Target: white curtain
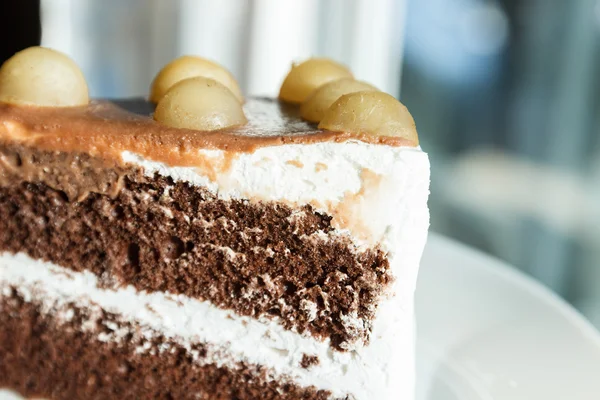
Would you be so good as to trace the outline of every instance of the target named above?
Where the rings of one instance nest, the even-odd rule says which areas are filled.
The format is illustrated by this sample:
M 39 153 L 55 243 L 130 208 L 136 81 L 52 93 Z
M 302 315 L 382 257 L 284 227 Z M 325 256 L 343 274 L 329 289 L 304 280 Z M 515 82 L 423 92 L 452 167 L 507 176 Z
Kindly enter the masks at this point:
M 292 62 L 312 56 L 327 56 L 349 65 L 358 78 L 371 82 L 383 90 L 398 96 L 402 59 L 405 0 L 175 0 L 109 0 L 100 2 L 92 0 L 42 0 L 42 44 L 62 51 L 72 56 L 82 67 L 89 81 L 92 95 L 96 97 L 145 96 L 152 78 L 162 65 L 178 55 L 195 54 L 214 59 L 232 71 L 248 95 L 276 96 L 281 82 Z

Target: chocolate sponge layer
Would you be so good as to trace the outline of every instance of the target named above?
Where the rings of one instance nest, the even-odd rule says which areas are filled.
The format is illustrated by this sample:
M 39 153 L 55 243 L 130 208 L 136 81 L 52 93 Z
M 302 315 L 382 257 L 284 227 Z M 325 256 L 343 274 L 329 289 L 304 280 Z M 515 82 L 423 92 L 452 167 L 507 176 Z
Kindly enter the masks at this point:
M 191 345 L 194 355 L 170 339 L 157 335 L 151 339 L 135 334 L 142 327 L 120 321 L 117 316 L 104 312 L 91 314 L 90 310 L 71 305 L 69 320 L 60 320 L 42 312 L 39 304 L 27 302 L 13 290 L 8 296 L 0 296 L 0 387 L 14 390 L 25 396 L 55 400 L 134 399 L 289 400 L 323 400 L 331 398 L 328 392 L 309 387 L 305 388 L 288 381 L 267 380 L 268 370 L 260 366 L 248 365 L 242 362 L 230 367 L 220 366 L 205 360 L 208 345 L 199 344 Z M 99 335 L 113 334 L 113 330 L 131 332 L 117 342 L 98 340 Z M 92 321 L 96 329 L 81 329 L 84 322 L 88 327 Z
M 219 199 L 205 189 L 157 175 L 149 178 L 134 166 L 105 172 L 119 177 L 118 192 L 101 194 L 93 191 L 75 199 L 41 181 L 18 180 L 23 161 L 4 171 L 6 184 L 0 186 L 0 251 L 23 252 L 34 258 L 46 260 L 76 271 L 90 271 L 98 276 L 105 287 L 116 287 L 129 284 L 140 290 L 170 292 L 208 301 L 244 316 L 261 317 L 278 317 L 285 328 L 312 334 L 319 338 L 330 338 L 333 348 L 344 350 L 355 341 L 368 342 L 371 324 L 380 296 L 391 279 L 386 253 L 376 248 L 358 251 L 349 238 L 335 233 L 331 225 L 331 217 L 315 210 L 309 205 L 291 207 L 282 203 Z M 20 149 L 0 146 L 0 154 L 17 154 L 19 160 L 46 160 L 59 156 L 42 152 L 34 157 Z M 86 167 L 95 160 L 87 156 L 77 157 L 81 169 L 102 176 L 102 169 Z M 359 323 L 343 323 L 350 318 L 358 319 Z M 76 177 L 78 171 L 70 169 L 68 173 Z

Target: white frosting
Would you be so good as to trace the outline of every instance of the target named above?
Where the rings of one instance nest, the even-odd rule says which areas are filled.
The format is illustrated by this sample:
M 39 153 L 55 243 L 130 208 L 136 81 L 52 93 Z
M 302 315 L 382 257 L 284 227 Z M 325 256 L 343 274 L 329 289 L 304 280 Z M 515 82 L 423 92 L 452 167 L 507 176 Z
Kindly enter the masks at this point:
M 230 167 L 217 172 L 215 182 L 210 179 L 211 174 L 201 169 L 185 167 L 170 167 L 127 152 L 122 154 L 123 160 L 141 166 L 149 176 L 155 173 L 192 184 L 206 187 L 221 199 L 244 198 L 302 204 L 309 203 L 332 215 L 341 228 L 338 234 L 349 234 L 358 245 L 378 245 L 388 253 L 391 271 L 395 279 L 390 296 L 379 303 L 369 345 L 343 353 L 332 350 L 327 341 L 321 342 L 284 329 L 276 321 L 247 318 L 183 296 L 174 297 L 159 293 L 138 293 L 131 287 L 116 291 L 105 291 L 96 288 L 96 278 L 89 273 L 65 274 L 52 272 L 59 268 L 22 256 L 4 255 L 0 257 L 0 284 L 10 283 L 24 288 L 36 286 L 46 291 L 45 301 L 62 302 L 77 301 L 82 304 L 93 302 L 111 311 L 189 343 L 200 340 L 225 348 L 232 358 L 268 366 L 279 375 L 290 375 L 299 385 L 331 390 L 336 397 L 350 393 L 358 400 L 413 399 L 414 371 L 413 299 L 420 258 L 425 243 L 429 219 L 427 203 L 429 180 L 429 164 L 427 155 L 418 148 L 401 148 L 356 142 L 326 143 L 264 147 L 250 153 L 239 153 L 231 161 Z M 231 155 L 219 150 L 199 150 L 215 165 L 226 165 Z M 320 364 L 309 369 L 299 368 L 299 362 L 304 353 L 319 356 Z M 357 322 L 349 316 L 346 323 L 350 328 Z M 310 313 L 313 306 L 308 302 L 302 306 Z

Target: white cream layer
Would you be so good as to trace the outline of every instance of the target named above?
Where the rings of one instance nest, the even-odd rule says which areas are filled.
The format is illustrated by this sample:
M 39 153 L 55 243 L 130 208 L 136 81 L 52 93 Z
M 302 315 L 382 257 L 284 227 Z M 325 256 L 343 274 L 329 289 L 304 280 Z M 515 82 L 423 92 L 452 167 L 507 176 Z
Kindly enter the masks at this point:
M 269 367 L 275 374 L 273 378 L 288 376 L 301 386 L 312 386 L 331 391 L 336 398 L 350 393 L 358 400 L 411 398 L 414 373 L 413 303 L 391 304 L 376 322 L 370 346 L 346 353 L 334 352 L 327 341 L 321 342 L 284 329 L 274 321 L 240 317 L 232 312 L 220 309 L 207 302 L 161 293 L 137 292 L 132 286 L 114 291 L 97 288 L 97 278 L 89 272 L 77 273 L 49 263 L 34 260 L 23 254 L 0 253 L 0 288 L 17 287 L 19 292 L 29 301 L 41 302 L 46 312 L 58 312 L 57 318 L 68 318 L 68 304 L 74 302 L 81 307 L 94 308 L 99 307 L 161 333 L 189 349 L 191 343 L 202 342 L 210 343 L 218 351 L 208 354 L 206 362 L 231 365 L 240 360 Z M 319 356 L 320 364 L 309 369 L 300 368 L 299 364 L 303 354 Z M 115 330 L 113 334 L 100 333 L 97 340 L 118 342 L 126 333 Z M 9 294 L 4 289 L 0 293 Z
M 427 156 L 420 148 L 398 147 L 370 144 L 358 141 L 351 141 L 343 143 L 327 142 L 301 145 L 297 144 L 261 147 L 252 152 L 237 153 L 220 150 L 197 150 L 206 158 L 208 167 L 171 167 L 161 163 L 144 159 L 130 152 L 122 153 L 122 160 L 143 167 L 147 175 L 151 176 L 155 173 L 195 185 L 205 187 L 222 199 L 251 199 L 283 202 L 302 205 L 309 203 L 333 216 L 335 222 L 349 231 L 357 242 L 379 243 L 386 249 L 393 249 L 398 233 L 395 227 L 404 221 L 389 216 L 395 211 L 400 218 L 404 208 L 426 208 L 429 180 L 429 164 Z M 420 196 L 407 195 L 407 190 L 420 190 Z

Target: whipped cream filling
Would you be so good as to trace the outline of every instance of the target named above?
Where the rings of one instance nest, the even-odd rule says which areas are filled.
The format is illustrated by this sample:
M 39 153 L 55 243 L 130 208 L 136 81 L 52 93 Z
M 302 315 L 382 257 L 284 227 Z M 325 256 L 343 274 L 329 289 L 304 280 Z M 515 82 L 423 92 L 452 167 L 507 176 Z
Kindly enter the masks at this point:
M 394 226 L 403 221 L 390 217 L 390 212 L 402 213 L 404 209 L 425 206 L 428 192 L 429 176 L 429 164 L 427 156 L 420 148 L 398 147 L 370 144 L 358 141 L 350 141 L 342 143 L 331 142 L 270 146 L 259 148 L 249 153 L 202 149 L 198 150 L 207 163 L 198 167 L 172 167 L 162 163 L 148 160 L 128 151 L 121 153 L 123 161 L 142 167 L 147 175 L 151 176 L 155 173 L 206 188 L 222 199 L 244 199 L 285 202 L 294 205 L 310 204 L 332 216 L 334 224 L 341 230 L 349 233 L 357 243 L 369 245 L 379 244 L 386 249 L 393 249 L 396 240 Z M 422 182 L 421 196 L 407 196 L 407 192 L 415 182 Z
M 259 320 L 239 316 L 229 311 L 220 309 L 208 302 L 203 302 L 180 295 L 138 292 L 132 287 L 110 290 L 100 289 L 95 275 L 88 272 L 76 272 L 20 254 L 0 253 L 0 295 L 9 295 L 8 288 L 15 287 L 26 300 L 41 303 L 43 312 L 52 313 L 57 318 L 68 318 L 68 307 L 70 303 L 93 309 L 98 307 L 148 328 L 148 332 L 156 331 L 188 348 L 195 342 L 208 342 L 215 350 L 202 361 L 235 367 L 235 362 L 242 361 L 267 366 L 273 373 L 271 379 L 291 379 L 297 384 L 331 391 L 334 398 L 343 398 L 350 393 L 356 400 L 411 398 L 414 373 L 413 303 L 400 303 L 399 296 L 382 307 L 386 310 L 375 320 L 372 342 L 369 346 L 347 352 L 335 352 L 326 340 L 322 342 L 284 329 L 273 320 Z M 319 357 L 319 364 L 307 369 L 301 367 L 300 362 L 304 354 Z M 116 330 L 114 335 L 98 334 L 99 341 L 119 341 L 126 335 Z M 94 327 L 81 327 L 88 330 Z

